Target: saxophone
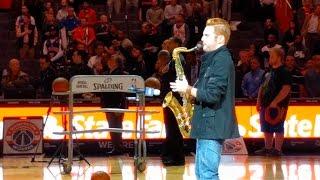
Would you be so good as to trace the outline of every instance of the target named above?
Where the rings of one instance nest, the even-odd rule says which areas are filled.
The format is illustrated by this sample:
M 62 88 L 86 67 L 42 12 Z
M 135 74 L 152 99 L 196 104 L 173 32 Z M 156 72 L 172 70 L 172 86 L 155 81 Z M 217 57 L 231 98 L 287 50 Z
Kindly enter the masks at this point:
M 192 98 L 188 96 L 185 94 L 181 94 L 179 95 L 183 97 L 182 98 L 183 105 L 181 106 L 178 100 L 174 97 L 172 92 L 170 91 L 171 92 L 167 93 L 164 99 L 162 106 L 165 107 L 169 107 L 173 113 L 177 121 L 178 126 L 181 134 L 185 137 L 189 137 L 190 136 L 191 128 L 191 120 L 193 113 L 194 106 L 191 102 Z M 188 49 L 184 47 L 179 47 L 174 49 L 172 54 L 172 58 L 175 63 L 175 67 L 177 78 L 178 79 L 182 80 L 184 78 L 185 74 L 181 62 L 179 55 L 180 52 L 190 52 L 198 49 L 202 46 L 198 44 L 195 48 Z

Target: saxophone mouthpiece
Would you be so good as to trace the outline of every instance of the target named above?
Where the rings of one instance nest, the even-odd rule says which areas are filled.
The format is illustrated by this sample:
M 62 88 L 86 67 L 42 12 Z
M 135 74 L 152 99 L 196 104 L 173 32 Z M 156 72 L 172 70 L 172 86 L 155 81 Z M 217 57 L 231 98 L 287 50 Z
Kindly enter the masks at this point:
M 192 48 L 192 51 L 197 51 L 202 50 L 203 46 L 202 41 L 199 41 L 196 46 Z

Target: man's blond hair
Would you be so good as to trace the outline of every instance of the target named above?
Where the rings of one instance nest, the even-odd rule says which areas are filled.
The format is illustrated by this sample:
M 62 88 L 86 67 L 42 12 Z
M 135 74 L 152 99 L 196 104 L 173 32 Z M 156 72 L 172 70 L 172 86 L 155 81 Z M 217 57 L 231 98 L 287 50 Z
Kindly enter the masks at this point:
M 282 63 L 284 63 L 285 59 L 285 53 L 283 49 L 281 48 L 271 48 L 270 50 L 270 54 L 271 52 L 275 53 L 278 57 L 280 57 Z
M 220 18 L 211 18 L 206 21 L 206 26 L 213 26 L 214 28 L 215 33 L 218 35 L 223 35 L 225 38 L 225 44 L 227 44 L 230 38 L 230 36 L 231 32 L 229 23 L 225 20 Z

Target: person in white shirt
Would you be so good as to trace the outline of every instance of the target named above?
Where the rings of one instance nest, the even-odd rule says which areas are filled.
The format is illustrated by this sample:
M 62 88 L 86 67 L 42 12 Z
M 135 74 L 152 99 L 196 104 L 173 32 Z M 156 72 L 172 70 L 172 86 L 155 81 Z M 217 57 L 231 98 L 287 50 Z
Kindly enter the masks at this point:
M 59 63 L 59 60 L 63 57 L 64 53 L 62 46 L 62 42 L 60 37 L 59 39 L 58 31 L 56 27 L 55 26 L 51 26 L 49 29 L 49 38 L 44 42 L 43 47 L 43 53 L 44 55 L 48 55 L 50 58 L 51 62 L 55 62 Z
M 264 66 L 265 68 L 269 68 L 269 61 L 268 63 L 269 57 L 269 52 L 274 48 L 281 49 L 282 47 L 281 45 L 277 44 L 277 38 L 275 34 L 269 34 L 267 39 L 268 43 L 264 46 L 261 49 L 262 55 L 263 53 L 264 61 Z
M 185 22 L 184 18 L 182 14 L 180 14 L 176 16 L 176 22 L 173 26 L 173 36 L 179 38 L 182 42 L 182 46 L 187 46 L 188 43 L 190 38 L 190 34 L 188 25 Z
M 179 14 L 183 14 L 183 9 L 181 5 L 177 4 L 177 0 L 171 0 L 169 5 L 166 6 L 164 12 L 165 19 L 168 20 L 168 24 L 173 25 L 175 22 L 175 17 Z
M 61 9 L 58 10 L 56 17 L 57 20 L 60 21 L 67 18 L 69 13 L 68 11 L 69 7 L 68 0 L 61 0 Z M 76 16 L 75 12 L 73 12 L 74 14 L 74 16 Z
M 25 60 L 28 58 L 32 60 L 33 58 L 34 60 L 35 50 L 35 46 L 37 45 L 38 41 L 38 31 L 36 26 L 32 24 L 31 25 L 31 20 L 29 16 L 23 16 L 23 22 L 20 22 L 16 27 L 16 35 L 19 48 L 19 51 L 21 60 Z
M 104 50 L 104 44 L 100 42 L 97 42 L 95 46 L 95 49 L 96 55 L 91 57 L 90 58 L 87 65 L 92 69 L 93 69 L 94 74 L 96 75 L 100 74 L 102 69 L 100 69 L 101 66 L 100 65 L 102 62 Z
M 36 23 L 34 17 L 29 14 L 29 10 L 28 10 L 27 6 L 23 5 L 21 9 L 22 14 L 21 15 L 17 17 L 15 24 L 16 27 L 24 23 L 24 17 L 27 16 L 30 18 L 30 24 L 32 25 L 36 25 Z
M 163 22 L 164 18 L 164 13 L 163 8 L 162 10 L 158 4 L 158 0 L 152 0 L 152 7 L 147 10 L 146 15 L 146 20 L 155 27 L 158 28 L 161 23 Z
M 306 18 L 302 27 L 301 32 L 305 39 L 305 42 L 306 46 L 310 51 L 311 55 L 315 53 L 316 45 L 319 46 L 320 38 L 320 4 L 318 4 L 315 9 L 314 13 L 312 13 L 308 16 Z

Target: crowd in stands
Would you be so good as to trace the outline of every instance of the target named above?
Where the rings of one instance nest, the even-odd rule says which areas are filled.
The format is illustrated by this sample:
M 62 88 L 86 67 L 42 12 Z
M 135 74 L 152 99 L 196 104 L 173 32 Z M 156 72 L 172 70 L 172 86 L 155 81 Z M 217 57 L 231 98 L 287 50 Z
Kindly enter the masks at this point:
M 207 17 L 221 17 L 231 21 L 231 8 L 232 0 L 140 0 L 106 0 L 106 12 L 99 15 L 89 1 L 81 1 L 80 5 L 78 0 L 62 0 L 57 5 L 55 1 L 45 0 L 41 3 L 42 11 L 31 12 L 29 6 L 23 5 L 21 9 L 21 14 L 17 17 L 15 25 L 16 30 L 17 46 L 19 50 L 19 58 L 10 59 L 7 68 L 2 72 L 1 87 L 5 98 L 47 98 L 51 96 L 51 82 L 58 77 L 64 77 L 68 79 L 75 75 L 106 74 L 110 60 L 116 59 L 123 71 L 128 74 L 139 75 L 146 79 L 154 74 L 157 62 L 165 52 L 171 53 L 173 44 L 178 40 L 181 45 L 189 48 L 194 47 L 201 38 Z M 236 68 L 236 97 L 253 99 L 257 97 L 259 87 L 265 75 L 269 70 L 268 60 L 270 48 L 281 48 L 286 52 L 285 65 L 293 76 L 292 97 L 320 97 L 320 5 L 318 1 L 302 0 L 289 0 L 292 17 L 288 22 L 288 26 L 283 32 L 280 28 L 285 21 L 276 21 L 277 0 L 250 0 L 250 2 L 258 1 L 263 14 L 264 28 L 264 44 L 260 45 L 254 42 L 248 47 L 242 47 L 238 54 L 233 54 Z M 134 34 L 118 27 L 112 22 L 112 18 L 124 10 L 128 10 L 130 8 L 141 8 L 142 12 L 136 15 L 141 25 L 139 32 Z M 187 78 L 191 82 L 195 82 L 200 64 L 201 52 L 185 53 L 186 71 Z M 36 59 L 39 64 L 39 76 L 33 78 L 24 72 L 21 64 L 30 59 Z

